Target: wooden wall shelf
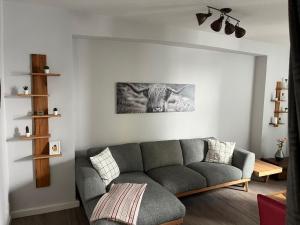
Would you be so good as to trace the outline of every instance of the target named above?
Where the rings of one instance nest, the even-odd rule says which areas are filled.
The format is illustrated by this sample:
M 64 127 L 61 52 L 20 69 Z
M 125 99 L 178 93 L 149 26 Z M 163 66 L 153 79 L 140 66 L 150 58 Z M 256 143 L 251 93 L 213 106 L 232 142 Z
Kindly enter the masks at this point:
M 55 73 L 31 73 L 32 76 L 61 76 L 61 74 Z
M 47 135 L 40 136 L 38 135 L 32 135 L 29 137 L 28 137 L 24 135 L 17 137 L 19 140 L 30 140 L 43 139 L 47 139 L 51 137 L 51 135 L 49 134 Z
M 41 155 L 34 155 L 33 158 L 34 160 L 47 159 L 51 158 L 62 157 L 62 154 L 52 155 L 43 154 Z
M 39 95 L 32 98 L 32 104 L 33 110 L 31 111 L 35 114 L 32 116 L 33 122 L 33 132 L 36 136 L 47 137 L 40 139 L 34 139 L 34 152 L 33 156 L 35 164 L 35 169 L 36 187 L 45 187 L 50 186 L 50 169 L 49 158 L 53 158 L 49 154 L 49 124 L 48 119 L 54 117 L 54 115 L 50 114 L 48 116 L 48 91 L 47 78 L 53 76 L 60 76 L 60 74 L 53 73 L 45 74 L 43 69 L 47 64 L 47 59 L 46 55 L 32 54 L 31 57 L 31 64 L 32 68 L 31 75 L 31 85 L 32 93 L 39 93 Z M 39 112 L 43 112 L 45 115 L 40 116 L 36 114 Z M 60 116 L 55 116 L 56 117 L 61 117 Z
M 278 124 L 269 123 L 270 125 L 274 127 L 278 127 L 282 125 L 285 125 L 285 123 L 279 122 L 283 120 L 282 119 L 281 114 L 286 114 L 289 112 L 287 111 L 282 111 L 281 103 L 286 102 L 288 101 L 284 98 L 285 99 L 281 99 L 282 97 L 282 92 L 286 90 L 288 90 L 288 88 L 283 88 L 282 86 L 282 82 L 277 80 L 275 89 L 276 91 L 276 99 L 279 99 L 277 100 L 272 100 L 270 101 L 274 102 L 274 117 L 278 118 Z
M 44 118 L 60 118 L 61 116 L 61 114 L 56 115 L 52 114 L 49 114 L 45 115 L 32 115 L 31 117 L 35 119 Z
M 15 96 L 22 97 L 49 97 L 49 95 L 47 94 L 18 94 Z
M 28 137 L 24 135 L 12 138 L 10 140 L 19 140 L 23 141 L 32 140 L 33 142 L 33 155 L 35 172 L 36 186 L 37 188 L 50 186 L 50 169 L 49 158 L 62 157 L 62 154 L 57 155 L 49 155 L 49 140 L 50 136 L 49 131 L 49 125 L 48 120 L 51 118 L 60 118 L 61 115 L 48 114 L 48 96 L 47 78 L 61 76 L 57 73 L 44 73 L 44 68 L 47 64 L 47 59 L 46 55 L 35 54 L 31 54 L 31 73 L 26 74 L 31 76 L 31 86 L 32 94 L 23 94 L 23 93 L 7 96 L 5 97 L 14 97 L 31 98 L 32 102 L 32 115 L 28 115 L 21 118 L 32 118 L 32 133 L 35 134 Z M 38 113 L 44 114 L 39 116 Z

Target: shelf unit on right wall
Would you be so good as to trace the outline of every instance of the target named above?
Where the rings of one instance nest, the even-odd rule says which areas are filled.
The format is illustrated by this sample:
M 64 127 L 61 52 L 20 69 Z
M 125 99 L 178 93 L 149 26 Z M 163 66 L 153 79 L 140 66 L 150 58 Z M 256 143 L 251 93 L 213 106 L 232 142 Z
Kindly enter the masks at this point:
M 276 84 L 276 89 L 275 100 L 273 99 L 270 101 L 274 102 L 274 117 L 278 119 L 276 120 L 279 122 L 275 123 L 277 124 L 270 122 L 270 125 L 274 127 L 278 127 L 282 125 L 284 125 L 286 124 L 282 122 L 282 114 L 287 114 L 288 112 L 287 107 L 283 109 L 282 108 L 282 103 L 287 102 L 287 96 L 285 93 L 288 89 L 287 87 L 283 87 L 283 82 L 279 81 L 277 81 Z M 282 97 L 285 96 L 285 98 Z

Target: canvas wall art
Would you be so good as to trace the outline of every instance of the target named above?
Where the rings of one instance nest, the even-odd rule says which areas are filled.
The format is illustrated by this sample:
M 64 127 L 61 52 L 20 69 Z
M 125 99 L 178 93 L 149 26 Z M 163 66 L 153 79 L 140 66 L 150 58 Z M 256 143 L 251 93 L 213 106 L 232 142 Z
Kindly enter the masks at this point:
M 174 84 L 152 83 L 127 83 L 121 82 L 116 84 L 117 104 L 117 110 L 116 110 L 118 114 L 125 113 L 148 113 L 171 112 L 190 112 L 195 110 L 194 96 L 195 94 L 195 85 L 191 84 Z

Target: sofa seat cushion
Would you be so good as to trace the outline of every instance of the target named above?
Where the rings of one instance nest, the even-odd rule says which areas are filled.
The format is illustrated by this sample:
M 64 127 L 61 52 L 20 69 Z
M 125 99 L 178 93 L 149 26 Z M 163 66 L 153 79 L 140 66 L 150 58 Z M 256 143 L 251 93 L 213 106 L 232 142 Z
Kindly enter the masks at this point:
M 228 182 L 241 179 L 242 177 L 242 171 L 239 169 L 233 166 L 225 164 L 214 163 L 204 162 L 194 162 L 196 163 L 192 163 L 187 166 L 202 175 L 206 178 L 207 184 L 209 186 L 211 186 Z
M 174 195 L 169 192 L 159 184 L 153 180 L 145 174 L 141 172 L 134 172 L 130 173 L 125 173 L 121 174 L 118 178 L 113 181 L 115 183 L 148 183 L 142 200 L 138 218 L 136 223 L 139 225 L 156 225 L 168 222 L 174 220 L 179 219 L 184 217 L 185 213 L 185 207 Z M 88 218 L 90 218 L 93 210 L 99 199 L 100 198 L 88 201 L 83 203 Z M 116 222 L 105 220 L 99 220 L 92 224 L 97 225 L 114 225 L 121 224 Z
M 179 166 L 170 166 L 153 169 L 147 172 L 148 175 L 167 189 L 174 194 L 185 192 L 206 187 L 206 179 L 200 174 L 195 171 L 194 171 L 187 167 L 178 165 Z

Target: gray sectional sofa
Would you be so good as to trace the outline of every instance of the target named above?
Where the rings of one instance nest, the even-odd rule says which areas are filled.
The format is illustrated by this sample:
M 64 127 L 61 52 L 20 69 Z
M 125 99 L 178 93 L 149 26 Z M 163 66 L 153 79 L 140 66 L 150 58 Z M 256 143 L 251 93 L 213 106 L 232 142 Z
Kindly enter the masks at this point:
M 120 169 L 121 175 L 112 182 L 117 183 L 123 183 L 127 182 L 148 184 L 142 200 L 138 221 L 138 225 L 172 225 L 181 224 L 185 215 L 185 206 L 176 198 L 213 189 L 238 184 L 248 184 L 252 175 L 255 159 L 255 155 L 248 151 L 236 148 L 234 151 L 232 165 L 203 162 L 208 148 L 206 139 L 198 139 L 172 140 L 164 141 L 126 144 L 115 146 L 109 146 L 110 150 Z M 76 184 L 80 199 L 84 207 L 87 217 L 90 218 L 93 210 L 100 197 L 106 192 L 105 186 L 98 174 L 91 164 L 89 158 L 101 152 L 105 148 L 94 148 L 84 151 L 80 151 L 76 153 Z M 94 225 L 116 225 L 121 223 L 105 220 L 98 220 Z

